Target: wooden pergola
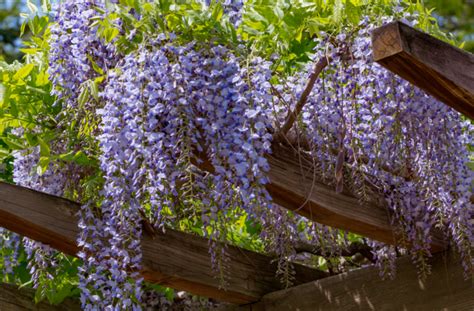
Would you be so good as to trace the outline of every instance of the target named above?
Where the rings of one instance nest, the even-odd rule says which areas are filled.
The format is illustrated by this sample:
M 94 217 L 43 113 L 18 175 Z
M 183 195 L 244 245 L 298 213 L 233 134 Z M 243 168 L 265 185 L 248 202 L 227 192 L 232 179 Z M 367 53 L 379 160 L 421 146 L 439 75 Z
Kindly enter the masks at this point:
M 227 290 L 220 289 L 220 281 L 214 277 L 206 239 L 193 235 L 168 229 L 163 233 L 152 236 L 145 234 L 142 241 L 143 259 L 143 276 L 148 281 L 230 303 L 236 306 L 227 309 L 244 310 L 472 310 L 474 306 L 474 291 L 472 280 L 465 280 L 458 259 L 446 251 L 446 244 L 441 240 L 433 239 L 432 249 L 436 254 L 433 259 L 432 275 L 424 282 L 418 280 L 416 271 L 407 258 L 397 259 L 398 273 L 395 280 L 382 281 L 375 267 L 362 268 L 334 276 L 300 265 L 295 265 L 295 286 L 284 290 L 275 275 L 276 266 L 270 257 L 233 246 L 228 247 L 230 262 L 227 272 L 229 276 Z M 376 29 L 373 34 L 373 52 L 376 61 L 467 116 L 474 119 L 474 56 L 397 21 Z M 359 234 L 389 244 L 395 244 L 397 239 L 389 220 L 389 212 L 385 206 L 373 204 L 362 205 L 358 199 L 347 194 L 336 193 L 334 189 L 313 179 L 312 162 L 282 144 L 273 144 L 273 155 L 268 157 L 270 166 L 268 190 L 277 204 L 319 223 Z M 18 186 L 0 183 L 0 226 L 19 234 L 44 243 L 67 254 L 75 256 L 78 250 L 76 241 L 79 231 L 77 224 L 78 203 Z M 56 310 L 45 305 L 34 306 L 30 291 L 3 284 L 0 288 L 0 310 Z M 79 309 L 77 302 L 67 301 L 67 310 Z

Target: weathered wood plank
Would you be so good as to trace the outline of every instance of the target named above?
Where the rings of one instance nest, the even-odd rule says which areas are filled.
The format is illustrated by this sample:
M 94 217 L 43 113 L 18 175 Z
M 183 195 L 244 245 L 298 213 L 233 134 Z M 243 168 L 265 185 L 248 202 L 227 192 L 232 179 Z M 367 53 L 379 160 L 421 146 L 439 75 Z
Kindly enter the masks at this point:
M 270 165 L 269 178 L 271 183 L 266 187 L 276 203 L 288 209 L 293 210 L 302 215 L 319 223 L 357 233 L 375 240 L 391 244 L 396 244 L 396 238 L 391 225 L 387 208 L 382 204 L 382 200 L 377 203 L 367 203 L 361 204 L 358 199 L 348 194 L 337 193 L 334 188 L 326 185 L 314 178 L 313 164 L 309 158 L 299 155 L 289 147 L 273 144 L 273 154 L 268 157 Z M 435 238 L 431 249 L 435 252 L 445 249 L 446 244 L 439 239 Z
M 397 261 L 397 277 L 393 280 L 382 280 L 379 276 L 379 270 L 373 266 L 352 271 L 265 295 L 259 303 L 239 308 L 227 307 L 226 310 L 252 311 L 307 310 L 341 311 L 364 310 L 421 310 L 466 311 L 474 309 L 474 290 L 472 278 L 465 281 L 460 263 L 453 256 L 446 253 L 440 253 L 433 258 L 432 274 L 424 282 L 418 279 L 416 270 L 409 258 L 402 258 Z
M 276 204 L 317 222 L 326 225 L 356 233 L 388 244 L 397 244 L 397 239 L 391 224 L 388 210 L 382 198 L 374 198 L 374 203 L 367 203 L 361 204 L 360 200 L 347 193 L 337 193 L 334 188 L 323 183 L 315 178 L 314 169 L 314 164 L 310 158 L 302 153 L 298 153 L 295 149 L 286 144 L 275 142 L 272 146 L 272 153 L 267 157 L 270 167 L 268 174 L 270 182 L 266 187 Z M 441 235 L 437 234 L 433 238 L 432 251 L 437 252 L 446 249 L 446 243 L 442 240 Z M 212 173 L 215 171 L 212 165 L 205 155 L 201 154 L 199 167 Z
M 383 66 L 419 87 L 427 92 L 470 118 L 474 120 L 474 55 L 462 50 L 406 25 L 400 22 L 392 22 L 374 30 L 372 37 L 374 60 Z
M 228 251 L 230 260 L 227 272 L 229 277 L 227 290 L 221 289 L 219 280 L 215 278 L 212 270 L 207 239 L 185 233 L 167 229 L 166 235 L 161 233 L 154 237 L 146 236 L 142 240 L 143 258 L 143 275 L 148 281 L 155 282 L 181 290 L 185 290 L 198 295 L 205 296 L 228 302 L 240 304 L 255 301 L 265 294 L 283 288 L 275 276 L 276 266 L 269 257 L 235 247 L 229 246 Z M 67 254 L 74 255 L 78 252 L 76 241 L 78 233 L 76 213 L 79 207 L 78 203 L 25 188 L 0 182 L 0 226 L 49 245 Z M 300 284 L 326 276 L 324 272 L 297 265 L 296 270 L 296 283 Z
M 27 310 L 36 311 L 61 311 L 65 310 L 72 311 L 81 310 L 79 300 L 67 299 L 60 304 L 61 305 L 53 306 L 46 302 L 41 302 L 35 305 L 34 301 L 35 291 L 29 288 L 25 288 L 19 289 L 17 285 L 0 283 L 0 310 L 5 311 L 23 311 Z

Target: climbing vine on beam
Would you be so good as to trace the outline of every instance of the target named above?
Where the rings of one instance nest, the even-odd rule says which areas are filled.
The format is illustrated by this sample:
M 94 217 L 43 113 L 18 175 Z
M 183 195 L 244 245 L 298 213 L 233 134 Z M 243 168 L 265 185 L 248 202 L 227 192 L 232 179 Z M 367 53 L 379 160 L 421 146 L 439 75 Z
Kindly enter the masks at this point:
M 383 277 L 393 277 L 396 257 L 408 253 L 422 278 L 430 273 L 429 259 L 435 230 L 461 255 L 466 278 L 472 274 L 472 172 L 467 166 L 473 126 L 457 112 L 373 62 L 369 35 L 376 26 L 398 19 L 443 38 L 430 14 L 421 5 L 395 1 L 347 1 L 343 8 L 335 0 L 325 3 L 298 1 L 118 1 L 68 0 L 32 8 L 29 24 L 34 37 L 26 43 L 24 63 L 1 64 L 2 98 L 0 120 L 2 155 L 13 156 L 13 181 L 20 185 L 81 202 L 78 243 L 77 284 L 84 310 L 138 310 L 147 308 L 150 286 L 141 279 L 142 255 L 140 242 L 144 228 L 151 233 L 172 228 L 207 236 L 213 269 L 225 289 L 228 263 L 224 241 L 274 255 L 278 263 L 278 275 L 286 287 L 292 285 L 292 262 L 305 261 L 334 274 L 359 264 L 333 259 L 352 255 L 351 245 L 371 246 L 372 253 L 361 260 L 379 265 Z M 313 180 L 333 187 L 337 192 L 357 197 L 362 202 L 376 202 L 386 207 L 397 238 L 397 245 L 388 245 L 307 220 L 275 204 L 268 190 L 269 158 L 279 145 L 290 145 L 296 152 L 312 161 Z M 2 231 L 3 276 L 11 277 L 15 263 L 21 263 L 17 250 L 24 251 L 33 286 L 54 289 L 55 267 L 69 261 L 67 257 L 42 244 Z M 302 255 L 295 245 L 313 245 L 314 250 Z

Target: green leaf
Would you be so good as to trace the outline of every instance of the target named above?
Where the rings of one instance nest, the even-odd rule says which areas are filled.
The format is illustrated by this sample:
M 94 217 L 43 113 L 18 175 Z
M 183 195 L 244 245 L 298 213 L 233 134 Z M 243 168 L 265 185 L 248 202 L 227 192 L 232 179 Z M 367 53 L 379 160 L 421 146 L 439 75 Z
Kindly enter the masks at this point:
M 42 0 L 42 5 L 41 5 L 43 12 L 47 12 L 50 11 L 51 7 L 51 5 L 50 0 Z
M 87 165 L 91 163 L 90 159 L 87 156 L 83 151 L 79 151 L 74 155 L 73 160 L 74 161 L 79 164 L 82 165 Z
M 467 165 L 470 169 L 474 171 L 474 162 L 468 162 Z
M 91 64 L 94 70 L 95 71 L 101 75 L 104 75 L 104 72 L 101 67 L 100 68 L 90 55 L 86 55 L 86 56 Z
M 304 28 L 302 27 L 300 27 L 297 31 L 295 35 L 295 39 L 299 42 L 301 42 L 303 36 L 303 32 Z
M 36 76 L 36 80 L 35 82 L 36 86 L 40 87 L 41 86 L 47 85 L 49 82 L 49 77 L 46 71 L 42 71 Z
M 10 149 L 15 150 L 22 150 L 26 149 L 26 146 L 25 146 L 17 139 L 10 137 L 2 137 L 3 142 L 7 144 Z
M 74 288 L 69 282 L 65 281 L 64 281 L 59 284 L 59 285 L 55 286 L 55 291 L 50 292 L 51 294 L 48 298 L 49 302 L 54 305 L 57 305 L 61 303 L 65 298 L 69 297 Z
M 26 21 L 24 22 L 23 22 L 20 28 L 20 37 L 23 37 L 23 35 L 25 31 L 27 23 Z
M 18 114 L 19 114 L 18 108 L 15 101 L 13 100 L 11 101 L 10 102 L 10 112 L 13 117 L 18 118 Z
M 38 145 L 38 137 L 36 135 L 29 132 L 26 132 L 24 136 L 29 145 L 33 147 L 34 146 Z
M 221 4 L 219 3 L 217 3 L 214 7 L 212 13 L 212 17 L 216 22 L 220 21 L 224 13 L 224 11 Z
M 280 20 L 284 18 L 284 13 L 282 9 L 278 6 L 275 6 L 273 9 L 274 14 L 280 19 Z
M 90 93 L 97 102 L 99 99 L 99 91 L 98 84 L 94 81 L 89 80 L 87 84 L 89 88 Z
M 345 12 L 349 20 L 353 25 L 357 25 L 360 21 L 360 8 L 355 6 L 351 1 L 346 1 L 346 3 Z
M 44 299 L 46 291 L 44 287 L 45 286 L 39 286 L 36 290 L 34 299 L 35 303 L 39 303 L 40 302 Z
M 45 157 L 49 157 L 50 155 L 50 149 L 48 144 L 39 136 L 37 137 L 40 148 L 40 155 Z
M 51 158 L 49 157 L 41 156 L 38 163 L 36 170 L 38 175 L 42 175 L 47 170 L 50 163 Z
M 94 82 L 98 85 L 99 85 L 104 81 L 106 77 L 104 76 L 100 76 L 96 78 L 95 77 Z
M 80 108 L 81 108 L 86 104 L 89 99 L 90 95 L 90 88 L 86 86 L 86 87 L 83 86 L 80 95 L 79 93 L 78 102 Z
M 142 6 L 143 11 L 147 13 L 149 13 L 153 11 L 153 5 L 150 3 L 144 3 Z
M 59 159 L 65 161 L 70 162 L 68 161 L 72 161 L 74 160 L 74 156 L 76 152 L 74 151 L 70 151 L 70 152 L 63 154 L 59 155 Z
M 40 50 L 36 48 L 23 48 L 21 49 L 20 50 L 20 51 L 26 54 L 35 54 Z
M 7 158 L 11 156 L 10 152 L 6 151 L 8 150 L 2 149 L 0 147 L 0 161 L 2 161 Z
M 107 43 L 113 42 L 111 41 L 119 34 L 119 30 L 117 28 L 113 27 L 110 27 L 104 30 L 104 36 Z
M 40 17 L 37 15 L 35 15 L 34 18 L 28 20 L 28 25 L 30 28 L 31 32 L 35 35 L 39 35 L 42 30 L 44 29 L 48 22 L 48 21 L 47 17 L 43 16 L 44 17 Z M 39 38 L 35 38 L 37 39 L 38 39 L 42 40 Z M 32 39 L 36 39 L 34 38 L 32 38 Z
M 31 72 L 33 70 L 34 66 L 34 64 L 27 64 L 21 68 L 17 71 L 13 77 L 14 80 L 18 80 L 26 78 Z
M 38 8 L 30 1 L 32 0 L 28 0 L 27 2 L 27 6 L 29 10 L 32 14 L 36 14 L 38 12 Z
M 19 289 L 21 289 L 25 287 L 28 287 L 33 284 L 33 280 L 30 280 L 24 283 L 19 286 Z

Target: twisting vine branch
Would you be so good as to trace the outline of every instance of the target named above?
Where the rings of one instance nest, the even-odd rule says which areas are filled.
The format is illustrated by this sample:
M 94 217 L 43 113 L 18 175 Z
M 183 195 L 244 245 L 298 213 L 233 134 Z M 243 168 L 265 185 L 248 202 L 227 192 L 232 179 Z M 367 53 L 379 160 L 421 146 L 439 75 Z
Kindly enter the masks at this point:
M 278 139 L 282 137 L 285 137 L 288 132 L 292 127 L 297 117 L 301 112 L 304 106 L 307 101 L 308 97 L 312 90 L 317 79 L 320 74 L 329 63 L 330 59 L 328 56 L 322 58 L 316 63 L 314 68 L 312 72 L 309 77 L 307 84 L 293 111 L 290 111 L 287 116 L 285 123 L 277 133 L 275 139 Z

